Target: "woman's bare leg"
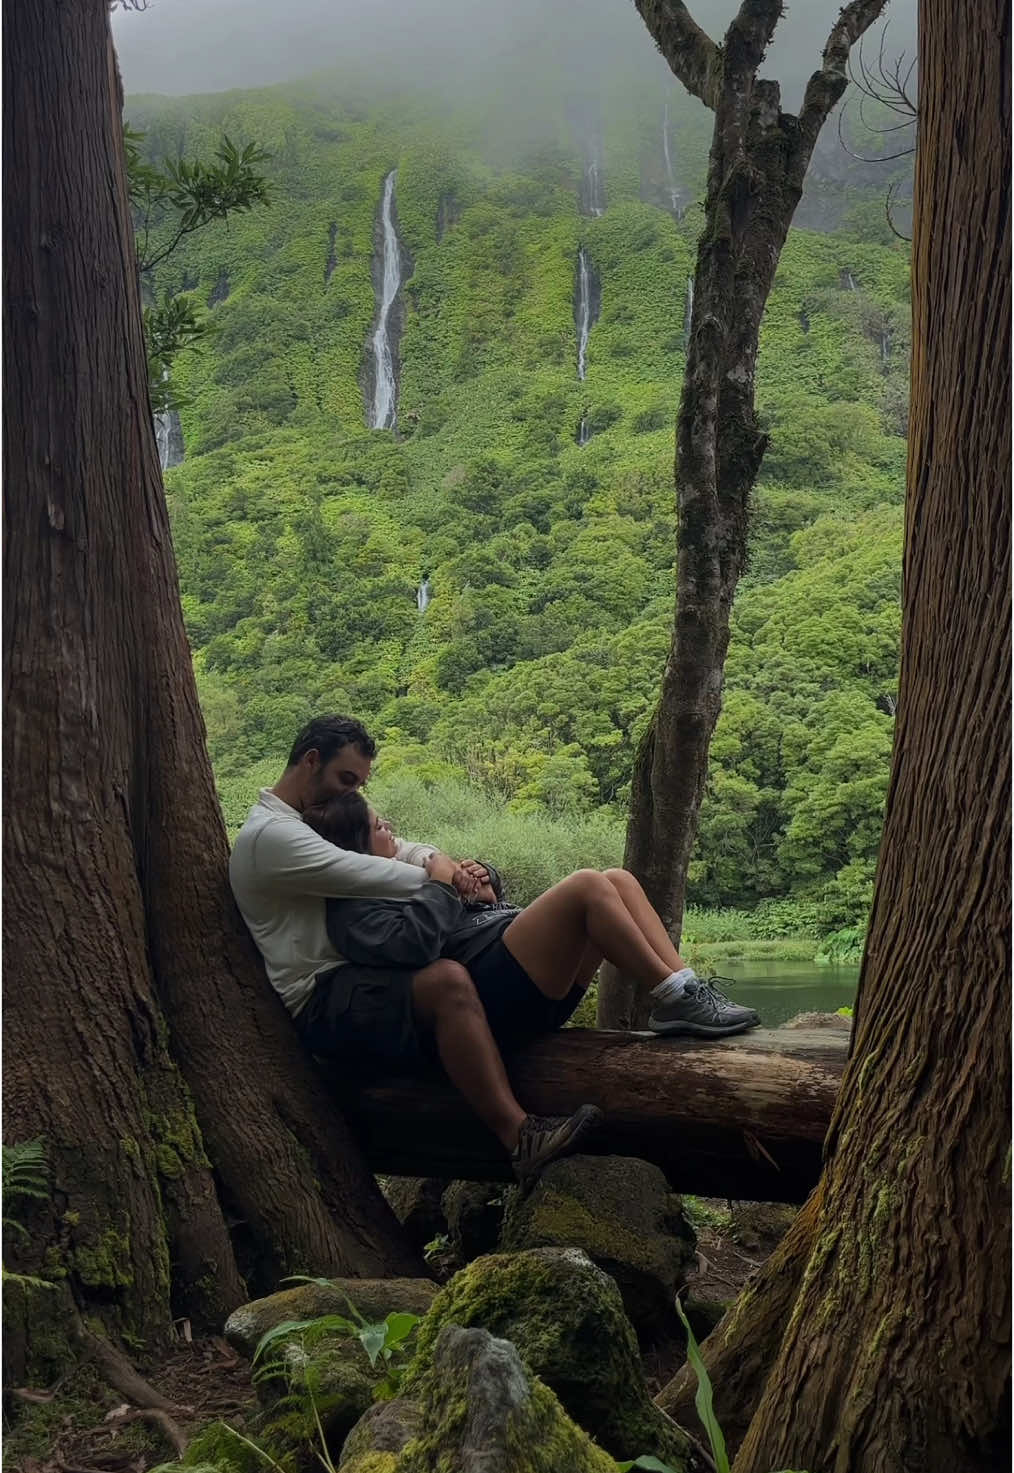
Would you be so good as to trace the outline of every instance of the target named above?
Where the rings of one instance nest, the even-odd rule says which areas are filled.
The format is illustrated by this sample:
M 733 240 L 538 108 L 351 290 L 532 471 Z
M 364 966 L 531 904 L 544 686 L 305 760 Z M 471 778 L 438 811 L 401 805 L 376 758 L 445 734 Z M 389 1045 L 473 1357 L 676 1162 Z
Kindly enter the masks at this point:
M 613 886 L 626 908 L 653 949 L 667 963 L 672 972 L 678 972 L 687 965 L 675 948 L 660 918 L 653 908 L 639 883 L 631 873 L 623 869 L 615 868 L 604 872 L 606 878 Z
M 598 871 L 582 870 L 568 877 L 523 910 L 502 935 L 504 944 L 538 988 L 551 998 L 563 998 L 576 980 L 581 963 L 587 964 L 586 948 L 590 944 L 602 956 L 649 988 L 670 975 L 673 966 L 652 948 L 611 882 Z

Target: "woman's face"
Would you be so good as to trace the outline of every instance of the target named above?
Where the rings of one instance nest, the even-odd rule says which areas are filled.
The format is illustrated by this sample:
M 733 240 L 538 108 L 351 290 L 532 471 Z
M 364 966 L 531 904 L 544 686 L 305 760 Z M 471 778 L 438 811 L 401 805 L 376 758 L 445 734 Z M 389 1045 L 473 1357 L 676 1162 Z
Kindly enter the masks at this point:
M 391 825 L 371 809 L 370 851 L 374 856 L 392 858 L 396 857 L 396 844 Z

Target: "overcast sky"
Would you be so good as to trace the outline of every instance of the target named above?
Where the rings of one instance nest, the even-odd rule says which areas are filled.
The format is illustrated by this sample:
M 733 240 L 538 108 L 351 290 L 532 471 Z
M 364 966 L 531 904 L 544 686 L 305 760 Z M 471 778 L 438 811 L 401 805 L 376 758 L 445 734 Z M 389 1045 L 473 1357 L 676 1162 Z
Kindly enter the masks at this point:
M 361 77 L 406 67 L 416 81 L 431 81 L 436 90 L 467 68 L 473 72 L 499 65 L 533 45 L 551 48 L 576 67 L 608 67 L 619 51 L 652 65 L 654 46 L 630 0 L 400 0 L 213 0 L 151 0 L 145 12 L 116 10 L 111 18 L 126 91 L 178 94 L 255 87 L 299 78 L 321 70 L 352 67 Z M 793 0 L 780 24 L 763 72 L 783 82 L 783 106 L 797 108 L 803 82 L 816 63 L 842 0 Z M 890 0 L 890 52 L 905 47 L 913 55 L 916 0 Z M 690 13 L 716 39 L 735 12 L 737 0 L 689 0 Z

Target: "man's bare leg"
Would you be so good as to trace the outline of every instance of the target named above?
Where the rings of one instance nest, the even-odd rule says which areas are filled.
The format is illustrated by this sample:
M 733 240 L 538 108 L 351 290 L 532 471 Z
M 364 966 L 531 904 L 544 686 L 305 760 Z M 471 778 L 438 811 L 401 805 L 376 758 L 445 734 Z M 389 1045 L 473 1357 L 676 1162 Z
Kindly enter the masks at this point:
M 504 932 L 503 943 L 538 988 L 551 998 L 563 998 L 577 979 L 578 968 L 588 959 L 585 949 L 589 946 L 647 987 L 653 987 L 670 975 L 673 967 L 655 951 L 639 927 L 611 882 L 598 871 L 584 870 L 571 875 L 526 907 Z
M 620 868 L 615 868 L 604 871 L 605 877 L 613 886 L 631 916 L 653 949 L 663 961 L 667 961 L 670 971 L 679 972 L 687 965 L 677 951 L 660 918 L 651 905 L 640 884 L 630 872 Z
M 498 1046 L 491 1033 L 482 1005 L 467 970 L 460 964 L 446 959 L 435 962 L 414 975 L 412 982 L 413 1007 L 420 1022 L 433 1031 L 440 1059 L 448 1076 L 477 1115 L 512 1153 L 518 1144 L 519 1128 L 527 1116 L 511 1090 Z

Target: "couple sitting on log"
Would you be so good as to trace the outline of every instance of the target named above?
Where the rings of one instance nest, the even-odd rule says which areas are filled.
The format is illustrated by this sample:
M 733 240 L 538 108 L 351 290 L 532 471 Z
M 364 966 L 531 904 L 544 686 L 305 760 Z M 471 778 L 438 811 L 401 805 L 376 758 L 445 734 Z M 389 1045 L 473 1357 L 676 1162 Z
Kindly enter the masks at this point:
M 584 1105 L 568 1118 L 529 1117 L 511 1092 L 501 1054 L 562 1026 L 574 1011 L 604 958 L 649 989 L 654 1006 L 648 1026 L 655 1033 L 723 1037 L 757 1025 L 757 1013 L 732 1003 L 685 965 L 635 878 L 623 869 L 577 871 L 521 910 L 504 905 L 497 873 L 476 860 L 457 862 L 426 845 L 405 843 L 370 809 L 362 794 L 377 748 L 360 721 L 327 715 L 311 721 L 296 738 L 284 773 L 274 788 L 262 790 L 234 844 L 229 875 L 238 906 L 264 958 L 269 978 L 288 1009 L 305 1046 L 360 1076 L 439 1060 L 450 1079 L 510 1154 L 515 1175 L 522 1181 L 576 1147 L 601 1117 L 595 1105 Z

